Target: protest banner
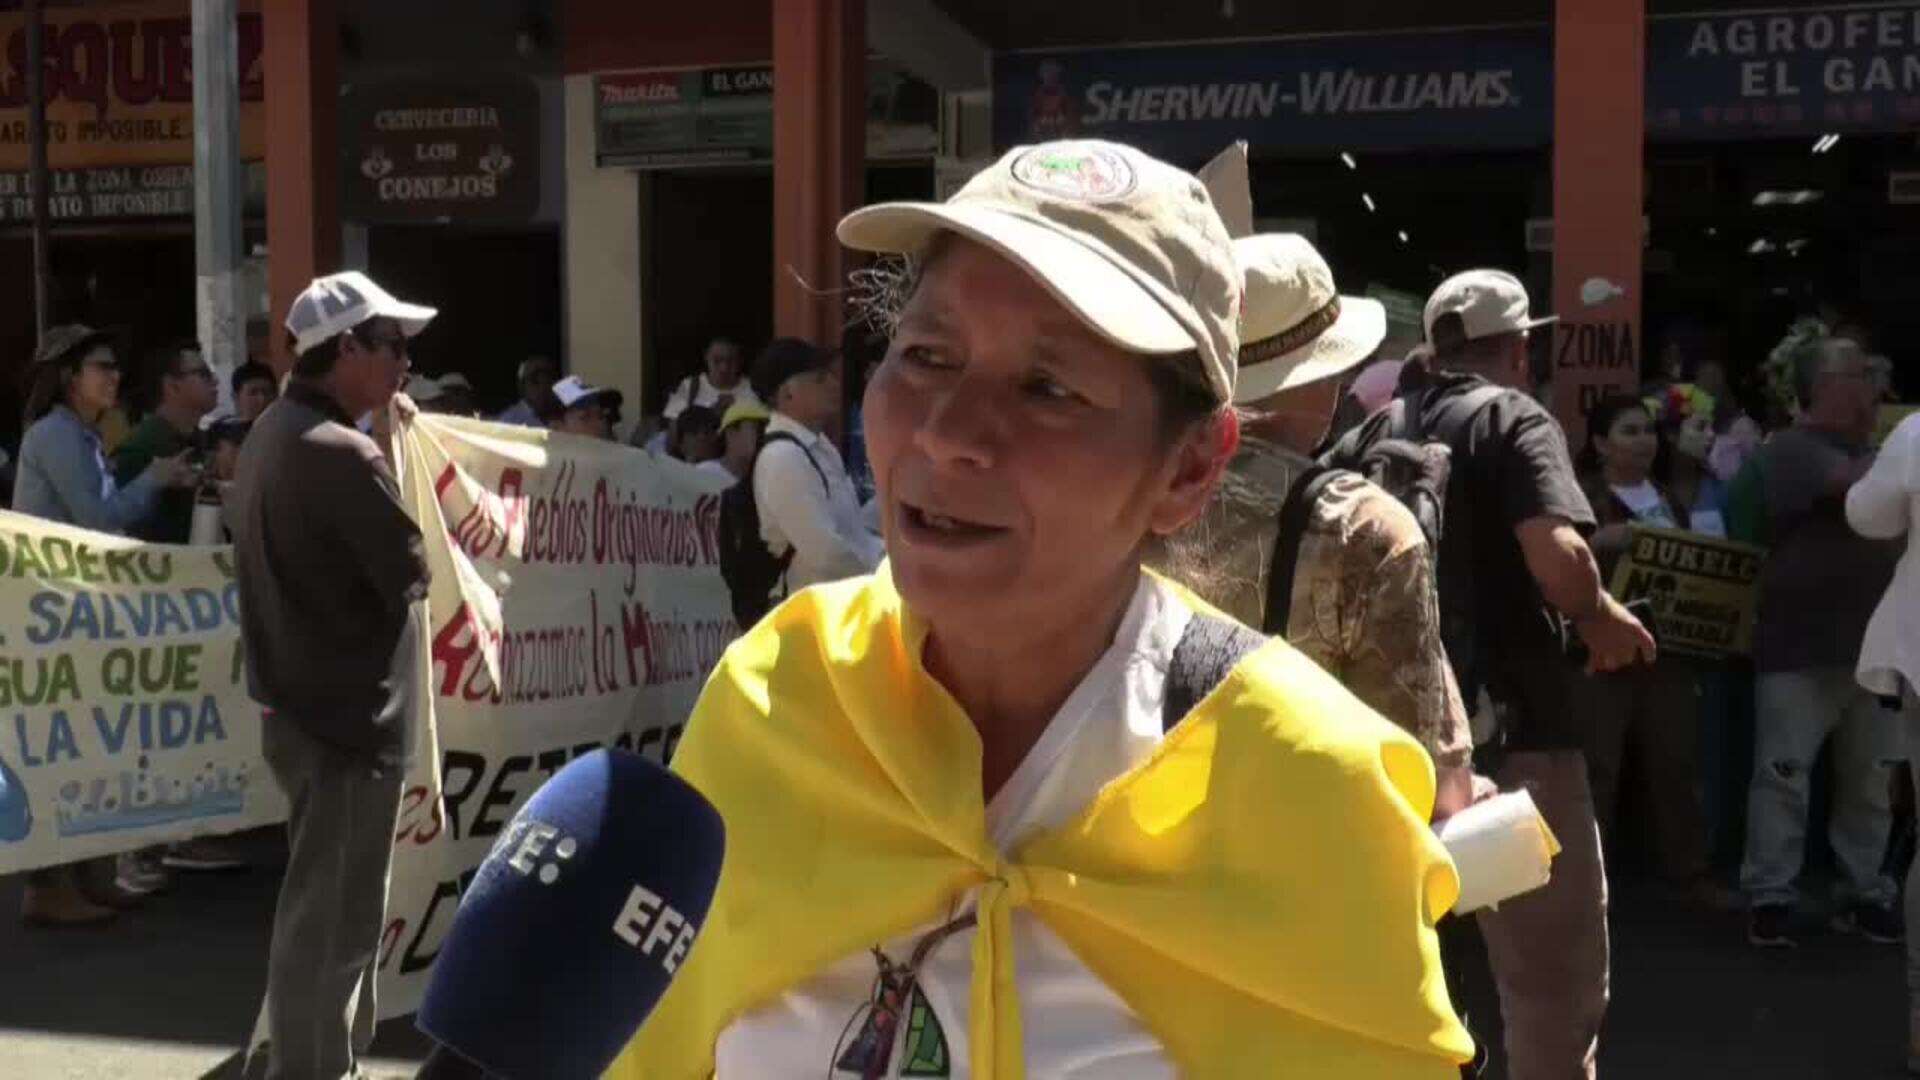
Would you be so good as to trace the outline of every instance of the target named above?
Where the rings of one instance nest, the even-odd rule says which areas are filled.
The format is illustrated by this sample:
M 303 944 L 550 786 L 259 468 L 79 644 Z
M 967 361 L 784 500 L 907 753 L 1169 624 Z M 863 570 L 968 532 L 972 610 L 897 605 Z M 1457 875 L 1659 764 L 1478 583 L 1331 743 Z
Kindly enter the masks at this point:
M 260 755 L 260 709 L 247 696 L 238 617 L 238 596 L 230 548 L 150 545 L 0 510 L 0 875 L 276 822 L 286 818 L 286 802 Z
M 1762 548 L 1679 530 L 1635 526 L 1628 551 L 1617 565 L 1610 585 L 1613 596 L 1624 602 L 1646 599 L 1651 607 L 1661 651 L 1710 658 L 1742 655 L 1750 651 L 1757 600 L 1757 582 L 1766 551 Z
M 379 973 L 382 1016 L 404 1015 L 416 1009 L 464 888 L 517 808 L 570 759 L 605 744 L 628 748 L 661 762 L 671 753 L 707 674 L 737 632 L 718 562 L 716 530 L 723 479 L 619 444 L 497 424 L 423 414 L 399 427 L 401 487 L 425 535 L 432 580 L 422 676 L 433 722 L 417 725 L 418 745 L 400 808 Z

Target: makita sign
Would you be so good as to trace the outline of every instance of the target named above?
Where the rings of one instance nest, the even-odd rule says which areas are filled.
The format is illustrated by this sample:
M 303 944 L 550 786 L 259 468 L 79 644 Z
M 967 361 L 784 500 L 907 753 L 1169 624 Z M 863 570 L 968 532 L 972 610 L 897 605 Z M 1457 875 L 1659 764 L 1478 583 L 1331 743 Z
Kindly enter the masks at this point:
M 1171 156 L 1205 156 L 1238 137 L 1269 148 L 1334 150 L 1449 145 L 1530 145 L 1544 142 L 1550 129 L 1551 64 L 1538 30 L 1520 29 L 1009 54 L 995 58 L 995 137 L 1002 145 L 1074 134 L 1130 141 Z

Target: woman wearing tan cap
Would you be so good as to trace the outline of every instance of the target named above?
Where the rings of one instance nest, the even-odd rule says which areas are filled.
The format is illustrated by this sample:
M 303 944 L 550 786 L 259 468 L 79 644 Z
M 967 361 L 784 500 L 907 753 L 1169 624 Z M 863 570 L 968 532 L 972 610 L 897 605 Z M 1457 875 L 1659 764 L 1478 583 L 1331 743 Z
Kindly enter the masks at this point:
M 871 206 L 841 222 L 844 244 L 911 258 L 890 348 L 863 401 L 888 560 L 875 575 L 801 590 L 732 646 L 702 695 L 673 764 L 717 804 L 727 823 L 727 860 L 708 921 L 675 983 L 610 1075 L 629 1078 L 1213 1076 L 1452 1077 L 1471 1049 L 1446 997 L 1432 926 L 1458 892 L 1453 867 L 1425 825 L 1434 796 L 1434 769 L 1422 749 L 1281 642 L 1271 642 L 1141 567 L 1142 549 L 1200 514 L 1239 440 L 1232 409 L 1241 283 L 1223 225 L 1195 177 L 1120 145 L 1070 141 L 1013 150 L 946 203 Z

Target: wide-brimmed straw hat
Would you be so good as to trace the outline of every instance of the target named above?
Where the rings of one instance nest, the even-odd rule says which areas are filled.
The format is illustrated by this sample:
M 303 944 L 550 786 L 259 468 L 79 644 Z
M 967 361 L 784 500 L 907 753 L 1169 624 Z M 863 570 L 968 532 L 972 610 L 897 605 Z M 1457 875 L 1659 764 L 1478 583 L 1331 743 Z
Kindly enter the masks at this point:
M 1241 323 L 1240 373 L 1235 401 L 1244 405 L 1343 373 L 1373 355 L 1387 335 L 1386 308 L 1375 299 L 1339 295 L 1329 265 L 1309 241 L 1293 233 L 1273 233 L 1250 236 L 1234 241 L 1234 254 L 1244 276 L 1245 305 Z

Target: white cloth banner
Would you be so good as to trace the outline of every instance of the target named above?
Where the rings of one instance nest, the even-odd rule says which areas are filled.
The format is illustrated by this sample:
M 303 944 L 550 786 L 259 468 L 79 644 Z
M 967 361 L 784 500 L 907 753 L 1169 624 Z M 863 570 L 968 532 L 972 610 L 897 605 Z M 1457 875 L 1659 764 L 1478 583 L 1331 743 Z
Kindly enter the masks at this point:
M 0 510 L 0 875 L 211 834 L 221 834 L 284 820 L 287 805 L 261 755 L 259 708 L 247 695 L 238 617 L 238 599 L 230 548 L 152 545 Z
M 490 423 L 423 414 L 399 427 L 401 487 L 424 533 L 432 579 L 422 672 L 433 721 L 418 724 L 415 760 L 402 795 L 380 967 L 379 1000 L 383 1017 L 415 1011 L 466 883 L 516 809 L 567 760 L 600 746 L 615 744 L 663 761 L 677 741 L 705 678 L 737 632 L 716 554 L 719 497 L 726 481 L 682 463 L 609 442 Z

